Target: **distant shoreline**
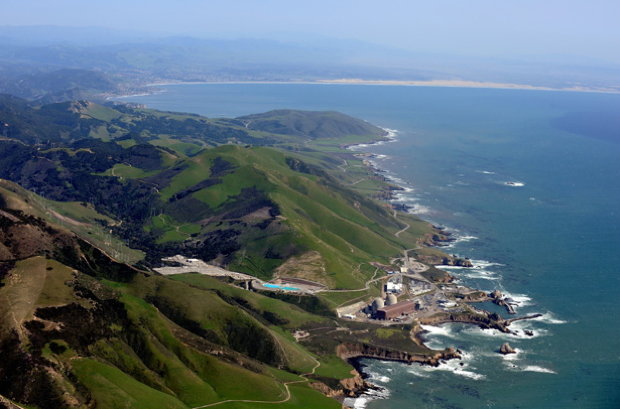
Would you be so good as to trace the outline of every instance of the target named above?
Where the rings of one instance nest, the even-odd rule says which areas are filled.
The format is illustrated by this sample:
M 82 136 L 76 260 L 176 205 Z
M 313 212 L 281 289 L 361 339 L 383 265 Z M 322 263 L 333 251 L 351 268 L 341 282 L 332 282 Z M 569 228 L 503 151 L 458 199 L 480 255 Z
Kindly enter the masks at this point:
M 401 86 L 424 87 L 459 88 L 500 89 L 570 92 L 620 94 L 620 89 L 614 88 L 605 88 L 583 87 L 577 86 L 560 88 L 544 86 L 537 86 L 524 84 L 489 82 L 483 81 L 451 80 L 427 80 L 423 81 L 413 80 L 369 80 L 354 78 L 344 78 L 340 79 L 330 79 L 278 81 L 170 81 L 150 83 L 146 85 L 150 87 L 174 85 L 227 84 L 287 84 L 328 85 L 362 85 L 385 86 Z

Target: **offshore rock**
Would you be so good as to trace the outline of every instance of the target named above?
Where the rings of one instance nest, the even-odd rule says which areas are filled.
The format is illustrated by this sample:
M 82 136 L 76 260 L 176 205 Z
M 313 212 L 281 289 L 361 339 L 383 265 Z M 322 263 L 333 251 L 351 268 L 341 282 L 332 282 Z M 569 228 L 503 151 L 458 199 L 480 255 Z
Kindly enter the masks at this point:
M 502 344 L 499 350 L 500 353 L 504 355 L 517 353 L 516 352 L 516 350 L 512 348 L 509 344 L 510 343 L 506 343 Z

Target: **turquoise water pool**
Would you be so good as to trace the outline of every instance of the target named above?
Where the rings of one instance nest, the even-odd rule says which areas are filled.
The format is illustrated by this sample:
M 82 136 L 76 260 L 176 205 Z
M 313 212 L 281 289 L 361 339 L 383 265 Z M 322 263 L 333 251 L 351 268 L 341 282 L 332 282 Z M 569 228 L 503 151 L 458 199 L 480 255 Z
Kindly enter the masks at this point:
M 262 286 L 269 288 L 273 288 L 285 290 L 290 291 L 300 291 L 300 289 L 295 287 L 290 287 L 273 284 L 266 283 Z

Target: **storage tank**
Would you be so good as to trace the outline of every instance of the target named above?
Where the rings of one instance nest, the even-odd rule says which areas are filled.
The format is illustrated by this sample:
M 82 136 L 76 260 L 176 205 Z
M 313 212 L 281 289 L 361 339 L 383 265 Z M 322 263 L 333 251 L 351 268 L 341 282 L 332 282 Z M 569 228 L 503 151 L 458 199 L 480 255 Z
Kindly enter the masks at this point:
M 397 303 L 397 299 L 396 295 L 392 294 L 389 294 L 387 297 L 386 301 L 386 305 L 393 305 Z

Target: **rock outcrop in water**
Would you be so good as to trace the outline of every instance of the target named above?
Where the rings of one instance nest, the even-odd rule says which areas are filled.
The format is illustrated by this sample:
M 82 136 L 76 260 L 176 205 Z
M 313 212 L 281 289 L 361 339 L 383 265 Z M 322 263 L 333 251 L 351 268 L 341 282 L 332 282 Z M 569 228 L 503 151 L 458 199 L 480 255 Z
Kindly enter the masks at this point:
M 516 304 L 513 300 L 509 298 L 505 298 L 503 294 L 499 290 L 495 290 L 489 294 L 490 299 L 491 297 L 492 302 L 496 304 L 505 308 L 509 314 L 517 314 L 512 304 Z
M 504 355 L 517 353 L 515 349 L 511 347 L 509 343 L 505 343 L 503 344 L 502 344 L 499 350 L 500 353 Z

